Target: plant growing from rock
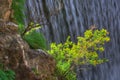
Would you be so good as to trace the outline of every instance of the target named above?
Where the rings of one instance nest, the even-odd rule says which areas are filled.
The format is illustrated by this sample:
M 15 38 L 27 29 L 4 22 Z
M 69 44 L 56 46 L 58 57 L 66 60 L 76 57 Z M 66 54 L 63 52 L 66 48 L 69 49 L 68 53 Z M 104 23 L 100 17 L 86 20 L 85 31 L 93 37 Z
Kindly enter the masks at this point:
M 28 43 L 31 48 L 36 49 L 47 49 L 46 41 L 42 33 L 35 31 L 40 28 L 42 27 L 38 24 L 34 24 L 36 23 L 31 22 L 28 26 L 27 28 L 23 28 L 23 30 L 21 30 L 21 34 L 24 40 Z M 22 29 L 22 28 L 21 27 L 21 29 Z M 20 29 L 19 28 L 19 30 L 20 30 Z
M 12 17 L 16 20 L 14 21 L 18 23 L 16 24 L 24 24 L 25 13 L 24 15 L 23 10 L 25 9 L 24 6 L 26 0 L 12 0 L 12 5 L 11 6 L 14 11 L 13 12 L 13 16 Z
M 13 17 L 17 23 L 18 24 L 19 32 L 24 40 L 28 43 L 31 48 L 36 49 L 47 49 L 46 42 L 44 37 L 42 33 L 35 31 L 38 29 L 42 27 L 38 24 L 31 22 L 29 23 L 27 27 L 25 27 L 24 22 L 25 14 L 23 13 L 24 9 L 25 9 L 23 5 L 25 4 L 25 0 L 13 0 L 12 3 L 12 8 L 14 11 Z
M 4 65 L 2 64 L 0 64 L 0 80 L 15 80 L 15 72 L 12 70 L 8 69 L 4 69 Z
M 77 37 L 77 43 L 75 43 L 71 41 L 70 42 L 70 37 L 67 38 L 66 42 L 62 44 L 63 43 L 58 44 L 54 43 L 51 44 L 51 49 L 47 52 L 49 53 L 55 58 L 56 62 L 56 76 L 58 76 L 58 80 L 76 80 L 76 75 L 74 70 L 75 66 L 82 65 L 92 65 L 96 66 L 95 65 L 103 63 L 107 61 L 108 60 L 104 58 L 100 58 L 98 52 L 102 53 L 104 50 L 104 44 L 109 41 L 110 41 L 110 38 L 108 36 L 108 32 L 104 29 L 100 29 L 102 30 L 88 30 L 83 34 L 85 35 L 81 37 Z

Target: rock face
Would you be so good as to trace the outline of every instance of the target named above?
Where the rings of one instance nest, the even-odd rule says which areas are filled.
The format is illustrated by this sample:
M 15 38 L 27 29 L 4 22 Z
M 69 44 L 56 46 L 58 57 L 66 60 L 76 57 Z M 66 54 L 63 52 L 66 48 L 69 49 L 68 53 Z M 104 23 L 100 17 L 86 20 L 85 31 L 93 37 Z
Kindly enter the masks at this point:
M 23 41 L 21 37 L 17 32 L 18 32 L 17 30 L 17 26 L 11 23 L 10 25 L 9 23 L 9 25 L 1 21 L 0 22 L 0 63 L 3 63 L 7 69 L 8 68 L 9 68 L 15 71 L 16 75 L 16 80 L 55 80 L 53 76 L 54 71 L 55 67 L 55 62 L 53 58 L 49 55 L 43 51 L 41 50 L 33 50 L 29 48 L 28 44 L 24 41 Z
M 0 63 L 4 64 L 4 65 L 6 69 L 10 69 L 14 70 L 16 74 L 16 79 L 14 80 L 55 80 L 53 75 L 55 67 L 55 62 L 53 58 L 49 55 L 43 51 L 41 50 L 34 50 L 30 49 L 28 44 L 24 41 L 23 41 L 21 37 L 18 33 L 18 29 L 17 25 L 11 22 L 10 18 L 12 11 L 11 7 L 12 1 L 13 0 L 0 0 Z
M 5 21 L 9 21 L 10 17 L 12 13 L 13 12 L 11 8 L 12 0 L 0 0 L 0 12 L 1 10 L 0 15 L 0 19 L 4 19 Z

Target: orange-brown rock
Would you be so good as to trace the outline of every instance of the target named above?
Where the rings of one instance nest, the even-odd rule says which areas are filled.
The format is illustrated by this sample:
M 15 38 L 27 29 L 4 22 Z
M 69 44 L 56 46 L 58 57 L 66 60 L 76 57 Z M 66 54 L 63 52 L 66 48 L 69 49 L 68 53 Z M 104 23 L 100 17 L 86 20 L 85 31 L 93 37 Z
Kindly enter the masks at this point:
M 0 19 L 3 19 L 5 21 L 9 21 L 10 18 L 12 14 L 11 3 L 12 5 L 12 0 L 0 0 Z

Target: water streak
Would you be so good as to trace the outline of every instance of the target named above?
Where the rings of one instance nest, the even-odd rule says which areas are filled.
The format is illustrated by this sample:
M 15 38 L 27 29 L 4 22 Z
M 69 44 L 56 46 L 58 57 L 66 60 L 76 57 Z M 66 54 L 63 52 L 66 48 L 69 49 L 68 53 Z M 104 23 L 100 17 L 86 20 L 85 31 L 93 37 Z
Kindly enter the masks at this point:
M 45 24 L 47 21 L 48 23 L 48 25 L 44 25 L 44 26 L 41 31 L 43 32 L 48 42 L 48 43 L 53 42 L 58 42 L 56 43 L 64 42 L 66 39 L 68 35 L 70 35 L 72 41 L 76 41 L 76 37 L 82 35 L 85 30 L 89 28 L 89 26 L 93 25 L 95 24 L 99 29 L 103 28 L 107 29 L 110 33 L 111 41 L 105 46 L 106 48 L 104 54 L 101 56 L 103 56 L 109 59 L 109 62 L 100 65 L 95 67 L 95 68 L 88 69 L 87 71 L 78 71 L 78 80 L 119 80 L 120 78 L 120 53 L 120 8 L 120 0 L 27 0 L 26 5 L 27 10 L 26 13 L 27 14 L 26 23 L 32 21 L 36 22 L 41 23 L 41 18 L 44 19 Z

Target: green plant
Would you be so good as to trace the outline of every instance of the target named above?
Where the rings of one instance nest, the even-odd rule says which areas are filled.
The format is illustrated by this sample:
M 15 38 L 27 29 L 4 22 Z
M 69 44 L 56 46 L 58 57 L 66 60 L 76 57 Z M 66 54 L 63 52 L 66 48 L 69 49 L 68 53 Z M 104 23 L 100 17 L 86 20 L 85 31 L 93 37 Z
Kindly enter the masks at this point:
M 24 31 L 25 27 L 24 22 L 25 14 L 23 13 L 25 9 L 25 5 L 24 7 L 25 3 L 26 0 L 12 0 L 12 4 L 11 7 L 13 10 L 13 17 L 15 21 L 18 25 L 19 30 L 20 34 Z
M 38 24 L 36 24 L 32 22 L 25 28 L 21 26 L 19 30 L 20 30 L 21 34 L 21 35 L 26 42 L 28 43 L 31 48 L 36 49 L 47 49 L 46 41 L 42 33 L 35 31 L 40 28 L 42 27 Z
M 40 28 L 41 26 L 38 24 L 36 24 L 32 22 L 29 23 L 27 27 L 25 27 L 24 22 L 25 14 L 24 16 L 23 10 L 25 9 L 24 6 L 25 0 L 13 0 L 12 3 L 12 8 L 14 11 L 14 16 L 13 16 L 16 21 L 18 25 L 19 32 L 24 40 L 29 44 L 31 48 L 35 49 L 39 49 L 39 48 L 43 49 L 47 49 L 46 44 L 46 42 L 44 37 L 42 33 L 36 31 L 36 29 Z
M 62 44 L 60 43 L 61 44 L 52 43 L 51 46 L 51 50 L 48 51 L 48 53 L 49 53 L 55 58 L 56 62 L 56 75 L 59 77 L 57 78 L 61 77 L 60 78 L 59 80 L 76 80 L 76 75 L 74 70 L 74 66 L 77 65 L 94 65 L 94 66 L 96 65 L 104 62 L 108 60 L 103 58 L 101 58 L 103 59 L 99 58 L 99 54 L 96 52 L 103 52 L 104 50 L 104 46 L 105 42 L 107 42 L 111 39 L 107 36 L 108 34 L 108 32 L 104 29 L 101 30 L 88 30 L 85 32 L 83 37 L 77 37 L 78 41 L 79 42 L 75 43 L 71 41 L 70 42 L 70 37 L 67 38 L 66 42 Z
M 36 49 L 47 49 L 46 42 L 44 37 L 42 33 L 38 32 L 34 31 L 36 30 L 31 31 L 33 30 L 30 31 L 23 36 L 23 39 L 28 43 L 31 48 Z
M 3 64 L 0 64 L 0 80 L 15 80 L 15 72 L 13 70 L 7 69 L 8 70 L 4 69 L 4 68 Z
M 24 5 L 26 0 L 12 0 L 12 9 L 14 10 L 13 15 L 13 17 L 18 24 L 24 24 L 24 20 L 25 16 L 23 12 L 24 8 L 25 10 Z

